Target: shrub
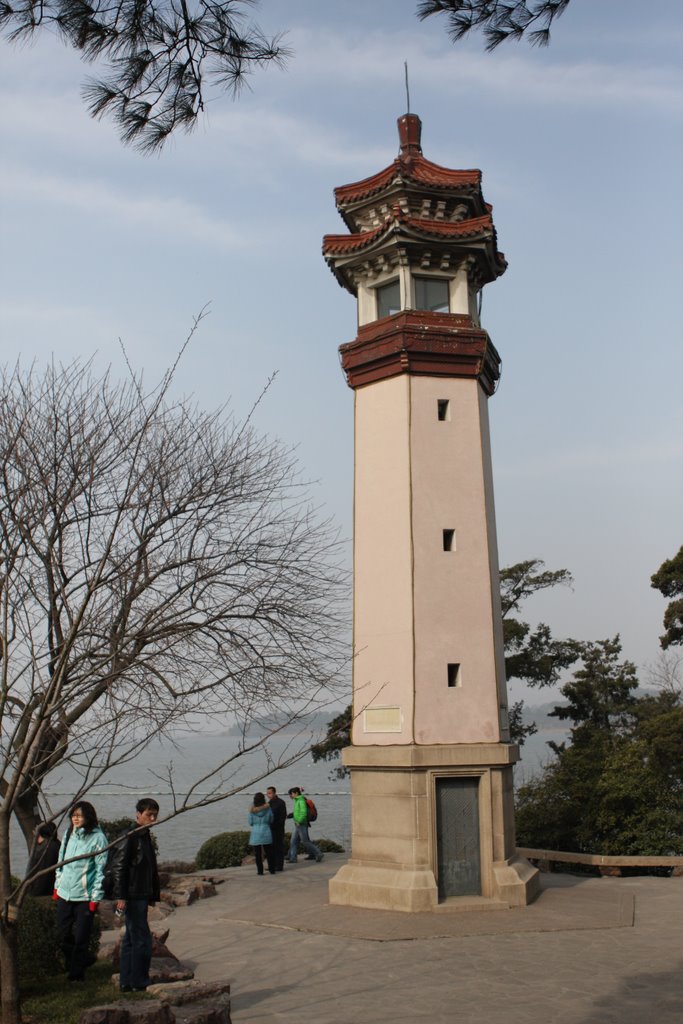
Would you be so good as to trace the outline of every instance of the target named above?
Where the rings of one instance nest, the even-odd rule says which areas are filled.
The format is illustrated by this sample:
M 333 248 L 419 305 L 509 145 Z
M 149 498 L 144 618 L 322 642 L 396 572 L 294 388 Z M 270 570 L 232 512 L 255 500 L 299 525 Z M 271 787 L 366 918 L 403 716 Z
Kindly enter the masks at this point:
M 101 820 L 99 823 L 109 842 L 129 832 L 138 827 L 136 822 L 133 818 L 127 817 L 111 820 Z M 156 836 L 153 829 L 150 832 L 152 845 L 156 854 L 158 852 L 158 845 Z
M 326 853 L 331 852 L 344 852 L 344 847 L 332 840 L 322 837 L 324 838 L 313 838 L 313 842 L 321 851 Z
M 250 834 L 247 830 L 222 833 L 211 838 L 204 843 L 198 852 L 196 858 L 196 866 L 198 870 L 214 869 L 240 866 L 243 860 L 249 853 L 249 838 Z M 311 839 L 322 852 L 344 852 L 344 848 L 332 840 L 316 837 Z M 291 840 L 291 833 L 287 832 L 285 836 L 285 852 Z
M 56 905 L 52 898 L 47 897 L 28 897 L 24 900 L 19 918 L 18 933 L 18 945 L 19 975 L 22 980 L 40 975 L 53 975 L 62 971 L 64 967 L 56 921 Z M 99 949 L 101 930 L 100 916 L 95 916 L 89 946 L 89 953 L 95 958 Z
M 309 830 L 309 837 L 314 844 L 318 847 L 320 851 L 324 853 L 339 852 L 345 852 L 343 847 L 334 841 L 323 837 L 314 837 Z M 285 832 L 285 852 L 288 848 L 291 841 L 291 832 Z M 303 852 L 301 847 L 299 847 L 300 852 Z
M 249 849 L 249 831 L 236 831 L 222 833 L 210 838 L 202 845 L 197 854 L 196 859 L 197 868 L 201 870 L 240 866 Z
M 57 929 L 54 902 L 51 897 L 26 897 L 21 908 L 18 926 L 18 954 L 20 979 L 35 973 L 54 975 L 64 969 Z

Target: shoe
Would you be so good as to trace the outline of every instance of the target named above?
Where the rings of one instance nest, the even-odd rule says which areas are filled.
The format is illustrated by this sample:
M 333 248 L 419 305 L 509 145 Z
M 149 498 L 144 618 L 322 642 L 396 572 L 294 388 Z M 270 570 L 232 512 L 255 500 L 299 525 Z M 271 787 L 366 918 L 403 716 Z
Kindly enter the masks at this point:
M 127 993 L 132 991 L 132 987 L 128 985 L 124 985 L 120 986 L 120 991 L 123 993 Z
M 315 859 L 317 863 L 321 862 L 323 860 L 324 856 L 323 852 L 322 854 L 321 852 Z
M 287 858 L 287 863 L 294 864 L 298 862 L 296 861 L 298 860 L 294 859 Z

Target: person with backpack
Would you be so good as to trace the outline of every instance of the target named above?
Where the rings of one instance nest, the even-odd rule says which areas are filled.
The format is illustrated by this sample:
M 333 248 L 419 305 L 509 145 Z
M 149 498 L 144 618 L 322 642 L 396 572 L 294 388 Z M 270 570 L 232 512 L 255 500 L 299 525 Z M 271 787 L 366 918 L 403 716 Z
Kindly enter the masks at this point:
M 70 825 L 62 842 L 59 853 L 59 865 L 56 869 L 53 898 L 56 902 L 56 919 L 69 980 L 75 982 L 83 981 L 86 968 L 96 959 L 88 951 L 95 913 L 104 895 L 103 880 L 107 857 L 107 838 L 99 826 L 96 812 L 92 804 L 80 800 L 69 811 Z
M 125 912 L 125 932 L 121 943 L 119 984 L 121 992 L 144 991 L 151 982 L 149 976 L 152 952 L 152 938 L 147 918 L 148 908 L 160 900 L 160 887 L 156 855 L 148 827 L 156 822 L 159 812 L 159 804 L 152 798 L 142 798 L 136 805 L 136 830 L 125 835 L 112 848 L 107 867 L 107 895 L 116 901 L 116 912 Z
M 311 841 L 308 834 L 309 816 L 309 807 L 306 799 L 299 787 L 291 787 L 288 792 L 294 803 L 292 814 L 287 816 L 293 818 L 295 828 L 292 834 L 289 850 L 286 860 L 290 863 L 296 863 L 298 847 L 300 843 L 306 851 L 315 858 L 316 862 L 322 861 L 324 855 Z

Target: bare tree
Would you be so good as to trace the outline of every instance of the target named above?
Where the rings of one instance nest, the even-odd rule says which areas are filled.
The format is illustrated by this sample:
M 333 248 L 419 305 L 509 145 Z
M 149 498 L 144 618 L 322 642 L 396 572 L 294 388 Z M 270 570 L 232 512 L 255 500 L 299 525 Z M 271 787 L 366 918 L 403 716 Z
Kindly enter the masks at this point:
M 90 366 L 76 363 L 37 371 L 6 370 L 0 377 L 0 657 L 0 962 L 3 1024 L 19 1020 L 16 998 L 16 916 L 23 892 L 12 894 L 9 831 L 14 814 L 28 840 L 41 814 L 41 791 L 49 772 L 66 761 L 78 772 L 81 795 L 112 766 L 133 757 L 149 740 L 183 722 L 274 716 L 275 728 L 318 703 L 346 660 L 346 579 L 335 529 L 313 507 L 291 451 L 225 412 L 204 413 L 187 400 L 171 400 L 171 371 L 156 390 L 146 391 L 139 377 L 117 384 L 109 374 L 96 378 Z M 212 772 L 212 800 L 226 797 L 222 765 Z M 175 813 L 208 801 L 193 791 L 175 802 Z

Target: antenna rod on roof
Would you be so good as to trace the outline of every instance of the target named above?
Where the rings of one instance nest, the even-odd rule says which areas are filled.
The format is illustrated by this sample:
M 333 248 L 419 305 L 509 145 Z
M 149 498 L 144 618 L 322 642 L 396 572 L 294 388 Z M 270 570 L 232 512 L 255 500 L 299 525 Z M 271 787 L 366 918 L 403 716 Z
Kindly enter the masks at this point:
M 407 102 L 407 108 L 406 112 L 410 114 L 410 101 L 409 90 L 408 69 L 408 65 L 407 60 L 404 61 L 405 77 L 405 83 Z

